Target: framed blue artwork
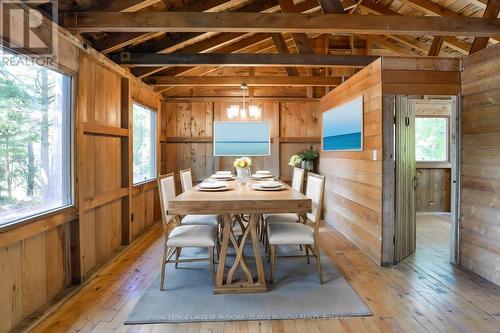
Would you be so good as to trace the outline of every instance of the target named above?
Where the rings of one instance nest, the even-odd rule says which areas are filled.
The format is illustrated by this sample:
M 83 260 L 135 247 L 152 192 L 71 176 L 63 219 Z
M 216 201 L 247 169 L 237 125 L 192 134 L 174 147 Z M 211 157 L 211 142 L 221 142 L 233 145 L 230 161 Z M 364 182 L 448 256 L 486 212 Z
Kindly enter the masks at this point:
M 322 151 L 363 151 L 363 95 L 360 96 L 339 106 L 337 106 L 322 114 Z
M 269 122 L 214 122 L 214 156 L 270 156 L 270 126 Z

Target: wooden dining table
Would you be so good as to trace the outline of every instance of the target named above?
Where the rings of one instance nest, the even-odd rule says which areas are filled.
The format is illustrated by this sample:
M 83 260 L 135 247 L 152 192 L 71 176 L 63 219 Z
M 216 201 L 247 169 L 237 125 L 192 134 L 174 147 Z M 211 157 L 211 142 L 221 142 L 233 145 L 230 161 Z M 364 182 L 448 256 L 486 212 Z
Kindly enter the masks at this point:
M 206 191 L 200 191 L 195 188 L 190 189 L 170 200 L 168 204 L 168 215 L 216 214 L 222 217 L 222 239 L 215 281 L 214 293 L 218 294 L 225 293 L 244 293 L 263 292 L 267 291 L 264 268 L 260 252 L 260 242 L 257 227 L 262 214 L 289 213 L 305 214 L 311 212 L 311 200 L 301 193 L 284 184 L 284 189 L 277 191 L 262 191 L 253 189 L 252 185 L 257 180 L 250 180 L 245 186 L 234 180 L 226 182 L 231 188 L 221 192 Z M 233 219 L 242 216 L 249 216 L 248 223 L 242 231 L 242 235 L 237 239 L 235 233 Z M 226 262 L 228 258 L 228 251 L 230 243 L 234 247 L 235 258 L 230 268 L 226 270 Z M 256 272 L 251 270 L 246 261 L 249 252 L 255 257 Z M 234 275 L 239 266 L 243 270 L 245 278 L 239 279 L 234 279 Z M 245 243 L 250 235 L 252 250 L 245 253 Z

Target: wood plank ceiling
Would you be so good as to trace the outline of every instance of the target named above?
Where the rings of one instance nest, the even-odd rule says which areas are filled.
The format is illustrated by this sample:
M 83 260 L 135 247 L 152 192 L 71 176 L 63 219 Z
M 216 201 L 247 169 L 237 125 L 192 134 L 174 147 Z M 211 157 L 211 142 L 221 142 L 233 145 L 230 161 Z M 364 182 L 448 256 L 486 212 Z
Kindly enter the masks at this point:
M 163 93 L 165 97 L 241 96 L 237 78 L 248 77 L 250 97 L 320 97 L 357 71 L 364 62 L 371 62 L 372 56 L 393 55 L 456 57 L 471 53 L 500 41 L 499 16 L 500 0 L 408 0 L 202 0 L 105 0 L 63 0 L 58 2 L 63 26 L 77 33 L 96 49 L 129 68 L 132 73 Z M 352 15 L 349 19 L 339 15 L 336 21 L 347 26 L 356 22 L 368 22 L 369 27 L 354 26 L 349 35 L 335 29 L 333 34 L 311 29 L 306 33 L 301 30 L 269 28 L 265 23 L 254 24 L 251 20 L 268 18 L 257 13 L 285 13 L 291 17 L 302 14 Z M 214 28 L 220 16 L 210 19 L 211 15 L 195 16 L 200 12 L 218 12 L 239 13 L 237 18 L 249 19 L 248 30 L 239 28 L 233 30 Z M 139 28 L 145 24 L 138 19 L 151 15 L 174 15 L 182 33 L 167 29 Z M 360 15 L 382 15 L 379 21 L 388 22 L 386 31 L 377 30 L 377 21 Z M 457 22 L 456 28 L 466 32 L 471 36 L 452 36 L 447 23 Z M 230 14 L 222 24 L 237 26 L 242 24 Z M 129 18 L 129 26 L 108 20 Z M 264 54 L 279 53 L 266 64 Z M 97 12 L 109 21 L 96 20 L 96 15 L 85 12 Z M 318 56 L 334 56 L 329 64 Z M 474 32 L 473 29 L 487 31 L 488 37 Z M 232 59 L 221 54 L 242 53 Z M 189 64 L 179 64 L 179 59 L 191 60 Z M 297 18 L 291 29 L 303 22 Z M 218 77 L 201 80 L 197 76 Z M 413 25 L 413 22 L 421 22 L 426 27 Z M 188 20 L 197 17 L 196 25 Z M 439 17 L 451 18 L 443 23 Z M 397 16 L 408 16 L 403 21 Z M 399 22 L 409 22 L 407 27 Z

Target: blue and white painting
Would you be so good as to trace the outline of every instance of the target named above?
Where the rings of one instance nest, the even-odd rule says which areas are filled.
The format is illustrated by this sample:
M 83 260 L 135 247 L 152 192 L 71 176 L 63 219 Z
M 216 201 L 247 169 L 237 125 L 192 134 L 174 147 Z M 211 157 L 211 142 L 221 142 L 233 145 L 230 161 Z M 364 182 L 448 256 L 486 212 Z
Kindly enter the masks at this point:
M 265 156 L 270 155 L 270 127 L 269 122 L 214 122 L 214 156 Z
M 336 107 L 322 114 L 322 151 L 359 151 L 363 149 L 363 96 L 360 96 L 348 102 Z

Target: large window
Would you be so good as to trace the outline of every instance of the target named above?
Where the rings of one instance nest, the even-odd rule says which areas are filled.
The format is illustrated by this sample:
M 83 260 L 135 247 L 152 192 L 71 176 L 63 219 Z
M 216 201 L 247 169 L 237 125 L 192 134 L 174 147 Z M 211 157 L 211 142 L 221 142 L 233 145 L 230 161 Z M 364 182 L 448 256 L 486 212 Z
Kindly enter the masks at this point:
M 72 204 L 71 148 L 71 78 L 55 71 L 34 64 L 25 58 L 0 51 L 0 223 L 1 227 Z
M 416 136 L 416 161 L 421 162 L 441 162 L 448 161 L 448 139 L 449 135 L 448 126 L 448 118 L 444 117 L 436 118 L 438 117 L 417 117 L 416 120 L 415 130 Z
M 134 102 L 133 107 L 133 183 L 136 184 L 148 181 L 156 178 L 156 112 Z

